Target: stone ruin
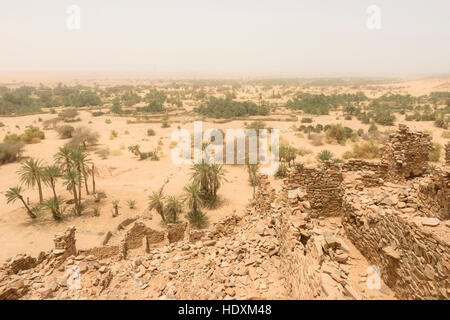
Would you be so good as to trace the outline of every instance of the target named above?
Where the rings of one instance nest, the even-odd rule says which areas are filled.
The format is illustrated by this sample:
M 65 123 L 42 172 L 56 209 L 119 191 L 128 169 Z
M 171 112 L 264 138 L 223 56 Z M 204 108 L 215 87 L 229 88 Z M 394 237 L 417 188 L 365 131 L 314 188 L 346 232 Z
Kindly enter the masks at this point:
M 113 230 L 107 233 L 100 247 L 77 251 L 75 244 L 75 227 L 55 236 L 55 249 L 36 258 L 26 255 L 16 255 L 0 267 L 0 299 L 42 299 L 57 298 L 70 299 L 77 296 L 67 288 L 63 274 L 66 267 L 77 264 L 83 276 L 83 298 L 107 298 L 119 292 L 130 291 L 134 294 L 131 298 L 244 299 L 395 299 L 448 299 L 450 295 L 450 220 L 450 166 L 439 168 L 425 175 L 427 163 L 424 153 L 430 145 L 427 135 L 413 132 L 401 126 L 384 148 L 382 161 L 377 164 L 355 159 L 342 164 L 325 163 L 317 168 L 307 168 L 297 163 L 291 168 L 278 191 L 273 188 L 267 176 L 261 176 L 256 195 L 244 216 L 233 215 L 223 219 L 206 230 L 191 230 L 187 224 L 170 225 L 164 232 L 149 229 L 139 217 L 124 220 Z M 374 274 L 358 272 L 354 270 L 369 270 L 369 264 L 380 277 L 379 288 L 372 289 L 366 284 Z M 421 153 L 413 154 L 409 151 L 421 149 Z
M 393 182 L 401 182 L 406 179 L 421 176 L 426 172 L 429 152 L 432 150 L 431 137 L 429 134 L 421 132 L 413 132 L 405 125 L 400 124 L 397 132 L 390 134 L 388 142 L 381 148 L 381 164 L 387 165 L 388 179 Z
M 445 149 L 445 157 L 446 165 L 449 166 L 450 166 L 450 142 L 446 144 Z

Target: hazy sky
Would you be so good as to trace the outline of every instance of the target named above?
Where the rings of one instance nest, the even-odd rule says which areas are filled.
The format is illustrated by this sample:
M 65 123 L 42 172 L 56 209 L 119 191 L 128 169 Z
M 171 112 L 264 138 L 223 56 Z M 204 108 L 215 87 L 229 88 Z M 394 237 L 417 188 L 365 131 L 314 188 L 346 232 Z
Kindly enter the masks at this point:
M 450 72 L 450 0 L 373 0 L 204 0 L 74 0 L 70 1 L 62 0 L 3 0 L 0 5 L 0 71 L 45 71 L 138 72 L 175 75 L 262 75 L 285 76 L 336 75 L 420 75 Z M 65 26 L 69 15 L 65 10 L 73 3 L 81 8 L 81 29 L 71 31 Z M 365 25 L 369 15 L 366 11 L 370 5 L 377 5 L 381 10 L 381 29 L 371 30 Z

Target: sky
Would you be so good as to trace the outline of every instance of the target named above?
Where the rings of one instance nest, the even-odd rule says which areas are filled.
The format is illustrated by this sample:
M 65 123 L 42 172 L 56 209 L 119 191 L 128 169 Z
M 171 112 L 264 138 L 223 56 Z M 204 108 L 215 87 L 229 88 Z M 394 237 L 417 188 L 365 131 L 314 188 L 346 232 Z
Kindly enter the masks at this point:
M 450 70 L 450 1 L 446 0 L 339 0 L 163 0 L 42 0 L 38 1 L 16 0 L 0 2 L 0 72 L 135 72 L 159 75 L 234 76 L 391 76 L 448 74 Z M 73 4 L 80 9 L 79 29 L 73 29 L 76 13 L 66 11 Z M 379 15 L 366 11 L 373 5 L 379 9 Z

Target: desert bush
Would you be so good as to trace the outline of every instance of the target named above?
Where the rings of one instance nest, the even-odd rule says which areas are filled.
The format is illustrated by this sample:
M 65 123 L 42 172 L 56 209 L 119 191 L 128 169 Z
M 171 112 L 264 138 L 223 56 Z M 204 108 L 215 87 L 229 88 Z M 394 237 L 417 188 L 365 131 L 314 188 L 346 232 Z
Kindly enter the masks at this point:
M 442 137 L 448 139 L 450 139 L 450 131 L 443 131 L 442 133 Z
M 345 127 L 344 127 L 340 124 L 333 124 L 326 130 L 326 134 L 327 140 L 331 141 L 335 141 L 340 144 L 345 144 L 346 140 L 352 137 L 353 130 L 351 128 Z
M 432 151 L 429 154 L 429 161 L 434 162 L 438 162 L 440 158 L 442 147 L 442 145 L 438 143 L 433 143 L 433 147 Z
M 73 122 L 78 120 L 80 120 L 75 117 L 77 117 L 79 113 L 78 112 L 75 108 L 67 108 L 60 112 L 58 116 L 59 116 L 59 118 L 66 122 Z
M 21 139 L 24 143 L 33 143 L 40 142 L 40 140 L 45 139 L 45 133 L 42 131 L 37 127 L 33 126 L 29 126 L 20 137 Z
M 94 111 L 93 113 L 92 111 L 92 116 L 94 117 L 98 117 L 104 115 L 105 113 L 101 111 Z
M 115 130 L 111 130 L 110 135 L 110 140 L 112 140 L 117 137 L 118 137 L 118 132 Z
M 287 175 L 287 165 L 283 164 L 285 163 L 280 163 L 277 172 L 275 173 L 275 177 L 281 178 L 285 178 Z
M 0 122 L 0 127 L 4 127 L 5 126 L 3 122 Z
M 57 131 L 59 136 L 61 139 L 65 139 L 72 138 L 73 132 L 74 134 L 75 128 L 72 126 L 68 125 L 64 125 L 56 128 L 56 132 Z
M 305 156 L 313 153 L 313 151 L 309 149 L 306 149 L 305 147 L 301 147 L 297 149 L 298 155 L 301 156 Z
M 19 135 L 15 134 L 9 134 L 5 136 L 3 140 L 4 143 L 16 143 L 21 142 L 21 137 Z
M 105 123 L 107 124 L 111 124 L 113 122 L 109 119 L 105 119 Z
M 147 136 L 155 136 L 156 134 L 155 130 L 150 128 L 150 129 L 147 130 Z
M 379 157 L 380 149 L 379 145 L 376 141 L 372 140 L 368 141 L 364 141 L 353 145 L 353 151 L 349 153 L 348 152 L 344 153 L 343 158 L 346 159 L 350 158 L 365 159 L 373 159 Z
M 301 123 L 312 123 L 313 122 L 312 118 L 302 118 L 301 121 Z
M 24 144 L 20 142 L 11 142 L 13 143 L 7 142 L 9 143 L 0 143 L 0 165 L 3 164 L 17 161 L 20 157 L 23 151 Z
M 323 140 L 324 136 L 322 134 L 312 133 L 307 137 L 311 140 L 311 144 L 314 146 L 318 146 L 323 145 Z
M 169 118 L 166 116 L 165 116 L 162 121 L 162 126 L 160 127 L 164 128 L 168 128 L 170 127 Z
M 136 207 L 136 201 L 134 200 L 127 200 L 127 204 L 130 209 L 135 209 Z
M 322 162 L 324 161 L 328 161 L 332 159 L 333 158 L 333 154 L 328 150 L 323 150 L 317 154 L 317 159 Z
M 83 127 L 80 127 L 76 128 L 72 135 L 72 139 L 66 144 L 66 146 L 71 147 L 84 146 L 82 147 L 86 148 L 88 144 L 93 145 L 97 143 L 99 138 L 99 133 L 93 131 L 89 128 Z

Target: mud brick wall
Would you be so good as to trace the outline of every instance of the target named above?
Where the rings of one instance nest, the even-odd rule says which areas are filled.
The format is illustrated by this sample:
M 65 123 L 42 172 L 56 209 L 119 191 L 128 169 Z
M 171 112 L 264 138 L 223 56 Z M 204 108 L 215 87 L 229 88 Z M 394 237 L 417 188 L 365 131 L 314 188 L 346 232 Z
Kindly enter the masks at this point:
M 320 168 L 306 168 L 301 164 L 295 164 L 284 181 L 283 192 L 287 195 L 289 191 L 300 187 L 304 189 L 306 193 L 305 198 L 310 203 L 312 211 L 320 215 L 328 216 L 339 215 L 341 214 L 343 191 L 342 184 L 343 178 L 342 173 L 338 166 L 330 163 L 325 163 Z
M 444 220 L 448 220 L 450 217 L 450 168 L 448 167 L 441 170 L 434 171 L 432 175 L 419 183 L 417 192 L 417 196 L 419 207 L 424 216 L 435 217 Z
M 450 247 L 445 238 L 449 228 L 442 223 L 435 227 L 423 226 L 417 219 L 424 219 L 420 217 L 413 218 L 408 214 L 402 214 L 394 210 L 373 210 L 368 206 L 362 205 L 356 195 L 349 195 L 344 201 L 344 213 L 342 221 L 347 235 L 358 249 L 367 259 L 370 263 L 379 267 L 384 281 L 396 294 L 399 299 L 448 299 L 450 290 Z
M 429 152 L 432 150 L 431 135 L 421 132 L 412 132 L 407 126 L 400 124 L 397 132 L 390 134 L 388 142 L 380 149 L 382 155 L 381 160 L 381 164 L 387 166 L 388 180 L 394 182 L 401 182 L 406 179 L 420 176 L 424 174 L 427 169 L 428 163 L 428 158 Z

